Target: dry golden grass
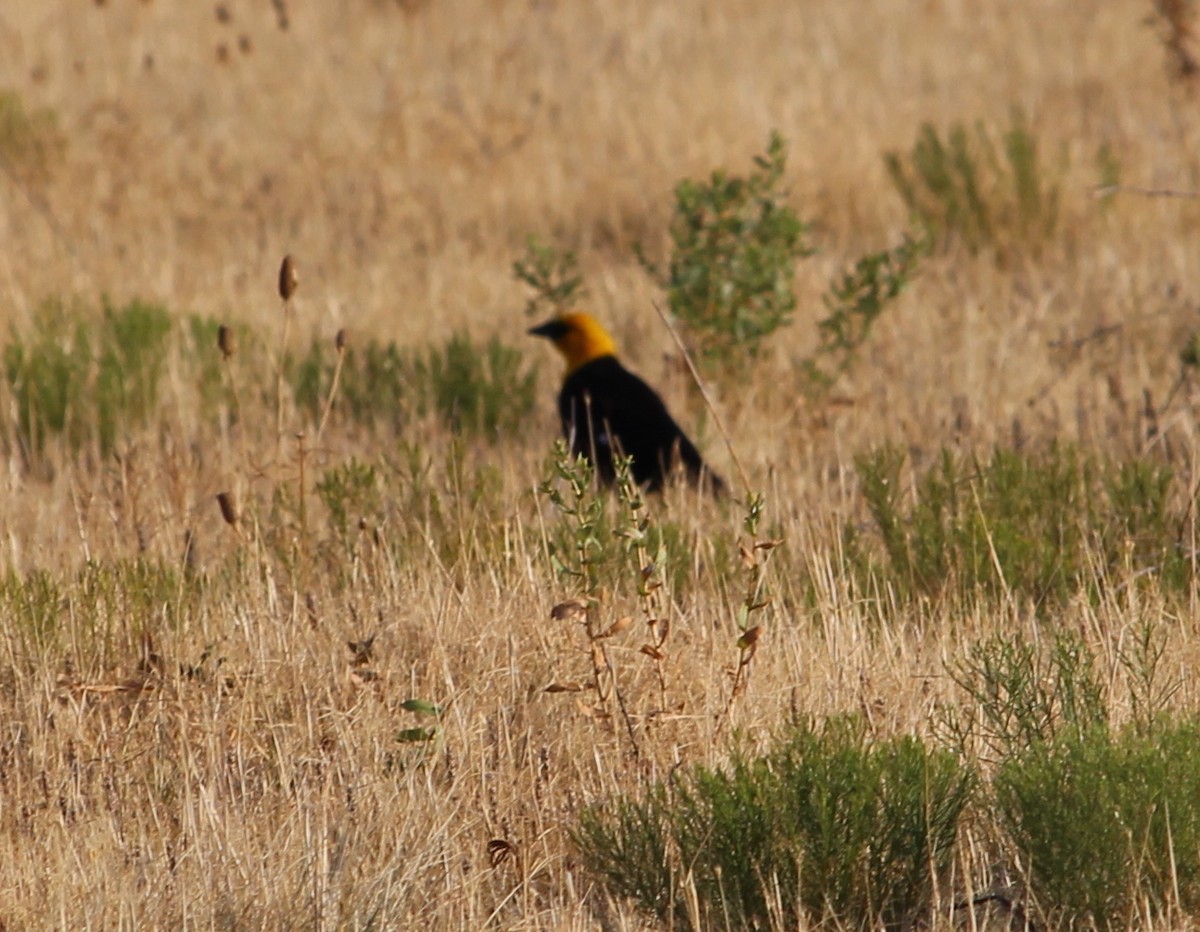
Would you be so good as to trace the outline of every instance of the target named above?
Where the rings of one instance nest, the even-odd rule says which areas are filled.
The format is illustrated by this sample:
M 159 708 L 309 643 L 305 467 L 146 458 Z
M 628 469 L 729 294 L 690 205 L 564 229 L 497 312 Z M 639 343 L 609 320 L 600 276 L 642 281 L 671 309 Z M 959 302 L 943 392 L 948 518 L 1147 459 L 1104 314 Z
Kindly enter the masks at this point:
M 19 331 L 45 297 L 138 297 L 279 333 L 279 259 L 291 253 L 299 269 L 291 339 L 350 331 L 419 345 L 463 327 L 521 342 L 523 293 L 510 271 L 531 232 L 578 250 L 597 314 L 611 323 L 633 364 L 682 409 L 689 391 L 650 302 L 660 297 L 629 251 L 636 240 L 662 255 L 673 183 L 721 165 L 743 171 L 775 127 L 789 140 L 792 201 L 815 224 L 820 253 L 800 266 L 801 311 L 754 379 L 717 399 L 784 547 L 772 560 L 773 603 L 747 688 L 732 706 L 732 725 L 761 741 L 791 712 L 862 711 L 879 733 L 926 732 L 933 707 L 953 694 L 943 663 L 989 632 L 1042 630 L 1027 610 L 894 609 L 883 628 L 841 579 L 837 523 L 858 513 L 852 456 L 887 439 L 907 444 L 918 464 L 946 443 L 982 449 L 1020 433 L 1038 443 L 1058 436 L 1120 453 L 1144 446 L 1143 391 L 1160 405 L 1176 379 L 1181 336 L 1196 325 L 1198 200 L 1120 195 L 1105 212 L 1091 196 L 1097 147 L 1111 146 L 1129 184 L 1196 190 L 1200 127 L 1193 98 L 1173 80 L 1145 0 L 964 2 L 514 2 L 286 4 L 281 4 L 10 0 L 0 10 L 0 87 L 56 112 L 67 146 L 46 180 L 0 175 L 0 308 Z M 342 568 L 315 558 L 298 574 L 270 557 L 244 509 L 236 529 L 224 523 L 215 495 L 261 503 L 276 480 L 295 488 L 297 413 L 283 404 L 284 442 L 277 458 L 274 402 L 239 435 L 204 420 L 173 359 L 162 432 L 130 437 L 114 461 L 50 450 L 54 469 L 33 477 L 14 455 L 0 478 L 0 567 L 70 581 L 86 560 L 181 559 L 186 531 L 197 568 L 222 580 L 198 595 L 178 589 L 148 611 L 79 587 L 57 609 L 58 641 L 38 647 L 21 617 L 0 619 L 0 928 L 642 928 L 644 920 L 597 889 L 572 860 L 566 831 L 579 805 L 665 774 L 678 762 L 720 761 L 738 599 L 712 561 L 736 548 L 740 515 L 677 490 L 665 502 L 694 551 L 687 590 L 675 603 L 667 669 L 675 711 L 640 736 L 641 758 L 630 758 L 626 733 L 597 723 L 570 694 L 544 694 L 548 683 L 587 676 L 578 633 L 548 614 L 570 591 L 555 578 L 543 547 L 551 515 L 533 493 L 554 434 L 552 361 L 530 340 L 544 373 L 545 411 L 524 437 L 464 452 L 468 468 L 496 468 L 500 516 L 475 511 L 443 471 L 449 436 L 418 426 L 456 529 L 450 541 L 428 515 L 393 508 L 380 537 Z M 827 280 L 860 254 L 895 243 L 907 219 L 882 167 L 881 152 L 911 146 L 921 121 L 1005 124 L 1012 106 L 1026 110 L 1050 159 L 1066 159 L 1061 235 L 1040 259 L 1005 268 L 958 251 L 936 257 L 882 319 L 863 364 L 819 407 L 775 388 L 812 344 Z M 1110 658 L 1138 620 L 1168 612 L 1153 595 L 1069 609 L 1060 620 Z M 651 709 L 658 682 L 635 637 L 619 635 L 611 648 L 636 717 Z M 1195 617 L 1168 617 L 1179 708 L 1197 708 Z M 387 451 L 339 426 L 336 407 L 307 470 Z M 1185 468 L 1198 446 L 1190 385 L 1160 424 Z M 417 696 L 445 707 L 438 736 L 426 746 L 396 742 L 399 731 L 425 724 L 400 704 Z M 504 839 L 517 853 L 493 867 L 487 844 Z M 731 463 L 710 431 L 710 458 L 729 476 Z M 635 615 L 638 604 L 622 594 L 605 611 Z M 963 868 L 986 884 L 986 852 Z M 807 603 L 800 576 L 819 579 L 816 604 Z M 368 660 L 347 644 L 375 636 Z

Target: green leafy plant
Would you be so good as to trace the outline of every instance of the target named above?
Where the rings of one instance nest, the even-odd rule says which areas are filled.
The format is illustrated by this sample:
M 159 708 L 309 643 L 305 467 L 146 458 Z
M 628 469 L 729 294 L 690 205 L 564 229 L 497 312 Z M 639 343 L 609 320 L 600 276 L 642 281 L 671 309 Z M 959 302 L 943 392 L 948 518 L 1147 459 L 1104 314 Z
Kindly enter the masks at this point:
M 13 334 L 3 353 L 3 372 L 18 409 L 17 439 L 27 458 L 37 460 L 51 437 L 64 436 L 73 451 L 95 442 L 103 455 L 111 451 L 121 430 L 146 423 L 156 406 L 172 323 L 169 311 L 158 305 L 135 301 L 119 308 L 106 303 L 99 321 L 90 320 L 83 312 L 50 302 L 40 309 L 31 335 Z
M 616 893 L 630 897 L 663 920 L 689 928 L 759 928 L 804 920 L 859 927 L 882 923 L 886 928 L 919 921 L 928 909 L 934 885 L 950 865 L 959 821 L 975 787 L 975 773 L 948 752 L 931 750 L 909 737 L 872 744 L 859 720 L 838 719 L 821 726 L 798 724 L 763 758 L 737 753 L 727 769 L 696 767 L 651 788 L 639 799 L 627 797 L 585 809 L 573 836 L 585 863 Z
M 1117 461 L 1056 444 L 1043 452 L 996 451 L 987 460 L 944 451 L 934 467 L 914 481 L 911 502 L 903 493 L 903 453 L 889 446 L 858 457 L 856 463 L 866 506 L 878 531 L 883 560 L 877 560 L 852 525 L 846 525 L 845 545 L 861 576 L 882 576 L 899 592 L 909 597 L 997 598 L 1014 595 L 1043 607 L 1057 605 L 1081 591 L 1099 594 L 1111 579 L 1132 564 L 1139 577 L 1156 577 L 1167 591 L 1185 592 L 1193 575 L 1193 561 L 1181 543 L 1188 515 L 1187 502 L 1176 493 L 1172 470 L 1160 464 L 1141 460 Z
M 891 181 L 909 209 L 942 245 L 961 241 L 973 254 L 990 247 L 1004 260 L 1019 252 L 1037 252 L 1055 233 L 1059 218 L 1059 182 L 1041 162 L 1037 141 L 1024 115 L 1014 110 L 1009 128 L 1002 133 L 999 147 L 981 123 L 971 133 L 961 123 L 953 124 L 943 138 L 932 124 L 924 124 L 910 153 L 887 152 L 883 158 Z
M 1084 735 L 1108 724 L 1106 693 L 1091 652 L 1076 634 L 1057 633 L 1045 649 L 1018 636 L 998 636 L 973 646 L 966 655 L 948 663 L 948 674 L 965 693 L 968 701 L 943 709 L 941 721 L 955 748 L 964 753 L 979 752 L 996 760 L 1008 760 L 1036 744 L 1054 741 L 1062 737 Z
M 382 425 L 396 433 L 413 417 L 433 416 L 456 435 L 477 436 L 490 441 L 520 432 L 534 406 L 537 372 L 525 366 L 523 354 L 494 337 L 482 345 L 464 333 L 451 336 L 443 345 L 404 351 L 393 342 L 368 341 L 364 346 L 345 345 L 335 414 L 367 429 Z M 306 355 L 289 363 L 287 371 L 298 404 L 314 422 L 322 418 L 340 354 L 326 341 L 313 340 Z
M 819 322 L 819 345 L 812 355 L 802 362 L 802 369 L 812 390 L 826 389 L 854 363 L 874 324 L 887 305 L 895 299 L 916 273 L 918 262 L 930 251 L 932 240 L 927 233 L 918 238 L 905 235 L 901 244 L 891 249 L 865 255 L 856 262 L 854 268 L 832 282 L 823 299 L 828 315 Z
M 537 374 L 523 365 L 524 354 L 493 337 L 481 347 L 468 336 L 460 333 L 452 336 L 444 346 L 431 348 L 417 358 L 412 369 L 418 410 L 423 414 L 432 409 L 453 432 L 482 436 L 490 440 L 521 434 L 534 405 Z
M 376 467 L 352 457 L 348 462 L 325 471 L 316 483 L 316 493 L 327 509 L 334 531 L 342 541 L 348 542 L 358 525 L 359 521 L 378 514 L 382 505 L 382 494 L 380 478 Z
M 527 301 L 525 311 L 528 316 L 545 317 L 564 313 L 587 294 L 583 276 L 579 270 L 577 256 L 573 251 L 558 249 L 532 235 L 528 238 L 525 255 L 513 263 L 513 275 L 532 289 L 533 294 Z
M 1189 719 L 1160 725 L 1149 735 L 1132 729 L 1113 734 L 1103 727 L 1064 736 L 1061 740 L 1038 743 L 1002 765 L 993 781 L 999 817 L 1026 865 L 1029 888 L 1049 927 L 1132 928 L 1146 917 L 1194 914 L 1200 907 L 1200 723 Z
M 782 185 L 787 150 L 780 134 L 772 133 L 766 154 L 755 158 L 755 170 L 743 178 L 717 169 L 707 181 L 684 180 L 676 186 L 674 212 L 670 227 L 672 250 L 665 274 L 637 250 L 644 266 L 666 290 L 671 311 L 682 321 L 703 365 L 711 372 L 740 371 L 775 331 L 791 322 L 796 300 L 793 288 L 796 260 L 813 252 L 805 240 L 810 229 L 786 203 Z

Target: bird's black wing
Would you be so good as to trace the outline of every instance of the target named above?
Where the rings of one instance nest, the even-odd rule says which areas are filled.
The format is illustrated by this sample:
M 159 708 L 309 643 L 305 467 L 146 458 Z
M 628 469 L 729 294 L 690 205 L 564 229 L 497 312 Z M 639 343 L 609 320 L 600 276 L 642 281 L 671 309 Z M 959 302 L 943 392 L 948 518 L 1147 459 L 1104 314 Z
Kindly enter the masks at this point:
M 683 463 L 690 478 L 695 482 L 707 475 L 714 489 L 719 491 L 723 484 L 706 466 L 698 451 L 670 414 L 660 396 L 638 376 L 628 370 L 614 357 L 602 357 L 581 367 L 569 376 L 560 395 L 560 409 L 564 430 L 573 440 L 573 450 L 593 460 L 602 479 L 609 483 L 613 480 L 612 455 L 614 447 L 633 458 L 632 470 L 635 481 L 657 491 L 661 488 L 676 457 Z

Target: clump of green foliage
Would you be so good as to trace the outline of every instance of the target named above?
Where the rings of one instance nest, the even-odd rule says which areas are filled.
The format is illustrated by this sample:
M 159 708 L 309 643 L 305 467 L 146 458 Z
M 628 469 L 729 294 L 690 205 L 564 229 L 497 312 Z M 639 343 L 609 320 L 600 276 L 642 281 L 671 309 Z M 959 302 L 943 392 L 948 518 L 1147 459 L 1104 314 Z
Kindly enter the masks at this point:
M 1077 632 L 1059 631 L 1031 640 L 1021 635 L 998 635 L 981 642 L 948 666 L 949 675 L 963 692 L 964 701 L 941 709 L 938 722 L 958 757 L 989 761 L 996 769 L 982 814 L 995 821 L 1011 850 L 1002 858 L 1023 873 L 1026 912 L 1040 913 L 1038 925 L 1050 928 L 1132 928 L 1147 919 L 1196 914 L 1200 903 L 1200 722 L 1193 716 L 1171 717 L 1167 704 L 1181 683 L 1165 671 L 1166 632 L 1156 618 L 1133 623 L 1115 654 L 1118 675 Z M 1109 710 L 1127 703 L 1133 717 L 1118 727 Z
M 1077 634 L 1060 631 L 1050 636 L 1045 646 L 1033 643 L 1020 636 L 998 636 L 974 645 L 964 656 L 949 663 L 947 672 L 968 700 L 942 710 L 941 726 L 959 754 L 979 754 L 993 760 L 1009 760 L 1039 744 L 1087 734 L 1108 725 L 1107 695 L 1092 652 Z
M 544 243 L 535 236 L 529 236 L 525 256 L 513 262 L 513 273 L 516 278 L 531 288 L 533 293 L 526 303 L 525 311 L 528 316 L 545 317 L 564 313 L 587 294 L 583 276 L 580 271 L 576 254 L 569 250 L 560 250 L 549 244 Z
M 974 792 L 976 773 L 947 751 L 930 750 L 911 736 L 873 743 L 859 720 L 836 719 L 819 726 L 798 724 L 764 757 L 736 754 L 727 769 L 692 768 L 666 783 L 658 783 L 640 798 L 626 797 L 584 810 L 574 834 L 583 861 L 617 893 L 631 898 L 658 917 L 686 928 L 762 928 L 795 924 L 799 915 L 812 924 L 827 921 L 851 927 L 894 926 L 918 921 L 927 911 L 934 886 L 951 864 L 958 823 Z
M 996 450 L 988 460 L 944 450 L 936 465 L 914 481 L 912 496 L 905 495 L 902 473 L 904 453 L 890 446 L 857 457 L 856 465 L 866 505 L 876 528 L 881 551 L 871 549 L 853 524 L 845 528 L 846 550 L 861 576 L 882 581 L 903 597 L 1016 598 L 1050 609 L 1082 591 L 1098 595 L 1113 577 L 1156 578 L 1165 591 L 1186 592 L 1194 575 L 1194 561 L 1183 541 L 1190 511 L 1169 467 L 1149 460 L 1117 461 L 1056 444 L 1043 452 Z
M 990 247 L 1003 260 L 1021 253 L 1037 253 L 1055 234 L 1059 220 L 1060 185 L 1058 176 L 1051 173 L 1040 159 L 1037 140 L 1025 117 L 1017 110 L 997 145 L 991 133 L 980 123 L 972 133 L 960 123 L 953 124 L 943 138 L 935 126 L 925 123 L 909 153 L 889 152 L 883 157 L 890 179 L 912 214 L 945 246 L 960 241 L 973 254 Z
M 344 544 L 348 544 L 358 527 L 358 522 L 376 518 L 382 508 L 382 492 L 379 471 L 373 464 L 361 462 L 352 456 L 349 461 L 326 470 L 316 482 L 317 495 L 326 508 L 334 532 Z
M 822 300 L 829 314 L 818 323 L 819 346 L 800 366 L 811 391 L 820 391 L 829 388 L 839 376 L 852 366 L 881 313 L 900 293 L 915 275 L 919 262 L 931 250 L 932 238 L 927 233 L 916 239 L 906 234 L 899 246 L 862 256 L 849 271 L 833 282 Z
M 3 352 L 3 374 L 17 407 L 17 441 L 28 462 L 38 460 L 52 437 L 64 437 L 73 452 L 95 443 L 103 455 L 111 452 L 122 430 L 146 423 L 156 408 L 172 325 L 171 315 L 163 306 L 136 300 L 120 308 L 106 302 L 99 320 L 57 302 L 48 302 L 38 310 L 32 334 L 14 332 Z
M 999 817 L 1026 863 L 1030 892 L 1051 928 L 1133 928 L 1148 916 L 1160 918 L 1200 912 L 1200 722 L 1192 718 L 1176 722 L 1162 722 L 1149 734 L 1132 728 L 1114 732 L 1104 728 L 1066 734 L 1061 740 L 1039 742 L 1002 765 L 993 781 Z
M 675 188 L 675 205 L 670 227 L 672 250 L 665 273 L 639 253 L 639 259 L 667 292 L 669 306 L 676 317 L 683 322 L 701 364 L 711 373 L 739 372 L 758 354 L 768 336 L 791 322 L 796 302 L 794 282 L 796 260 L 814 252 L 805 240 L 810 228 L 787 203 L 782 186 L 787 150 L 780 134 L 772 133 L 766 154 L 755 157 L 755 169 L 744 178 L 717 169 L 707 181 L 682 180 Z
M 338 412 L 353 424 L 369 428 L 384 426 L 398 433 L 409 418 L 434 416 L 454 433 L 494 441 L 504 436 L 521 432 L 535 403 L 536 372 L 525 365 L 523 354 L 494 337 L 481 344 L 464 333 L 453 334 L 443 345 L 404 351 L 393 342 L 368 341 L 364 346 L 347 345 L 337 398 Z M 307 353 L 286 366 L 297 403 L 314 421 L 320 418 L 336 364 L 336 350 L 325 342 L 313 340 Z

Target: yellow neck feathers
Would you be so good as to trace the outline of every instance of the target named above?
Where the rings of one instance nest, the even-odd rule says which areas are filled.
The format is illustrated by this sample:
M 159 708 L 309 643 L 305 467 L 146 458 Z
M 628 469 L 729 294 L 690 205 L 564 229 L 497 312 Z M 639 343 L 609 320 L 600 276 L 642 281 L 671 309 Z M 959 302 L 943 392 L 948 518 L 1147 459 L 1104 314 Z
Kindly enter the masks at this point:
M 586 313 L 574 312 L 564 314 L 530 330 L 531 334 L 542 336 L 550 340 L 564 357 L 567 364 L 567 374 L 571 373 L 587 363 L 601 357 L 616 354 L 616 346 L 611 337 L 595 319 Z

